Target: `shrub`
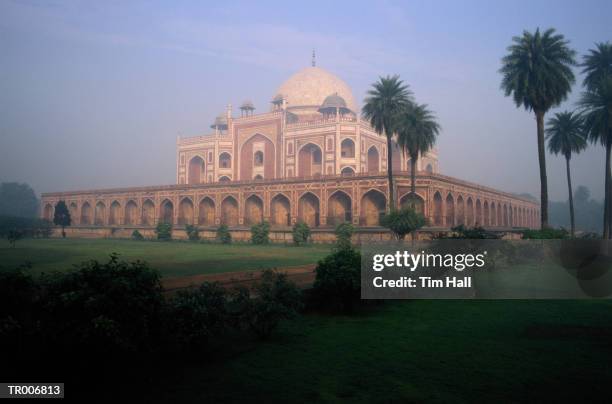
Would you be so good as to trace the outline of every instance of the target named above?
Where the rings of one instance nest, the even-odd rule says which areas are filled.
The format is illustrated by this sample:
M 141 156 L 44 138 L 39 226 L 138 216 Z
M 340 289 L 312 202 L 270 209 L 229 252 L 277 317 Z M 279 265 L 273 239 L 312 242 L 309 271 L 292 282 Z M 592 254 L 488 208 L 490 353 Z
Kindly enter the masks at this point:
M 216 237 L 218 241 L 224 244 L 229 244 L 232 242 L 232 238 L 231 234 L 227 225 L 220 225 L 216 232 Z
M 217 335 L 224 330 L 228 322 L 227 299 L 227 291 L 217 283 L 204 282 L 197 290 L 179 291 L 168 303 L 168 327 L 172 339 L 180 349 L 188 351 L 194 349 L 198 350 L 204 348 L 211 337 Z
M 563 229 L 546 228 L 539 230 L 526 230 L 522 232 L 522 239 L 565 239 L 569 238 L 569 234 L 567 230 Z
M 129 353 L 146 352 L 152 349 L 157 331 L 160 327 L 161 311 L 163 300 L 159 274 L 140 261 L 130 263 L 119 261 L 117 254 L 112 254 L 108 263 L 90 261 L 82 264 L 71 272 L 46 274 L 41 278 L 41 287 L 44 291 L 42 298 L 41 330 L 45 337 L 53 342 L 59 348 L 90 353 Z
M 196 241 L 200 240 L 199 231 L 198 227 L 190 224 L 189 224 L 185 226 L 185 230 L 187 234 L 190 241 Z
M 451 233 L 450 235 L 442 233 L 434 238 L 441 239 L 497 239 L 501 236 L 493 232 L 488 231 L 481 227 L 468 228 L 463 225 L 459 225 L 451 228 Z
M 381 225 L 390 229 L 399 240 L 403 240 L 407 234 L 409 234 L 421 228 L 427 224 L 427 219 L 421 214 L 417 212 L 411 207 L 407 207 L 400 210 L 394 210 L 381 218 Z
M 337 240 L 337 247 L 341 249 L 347 248 L 351 248 L 352 244 L 352 236 L 354 232 L 354 227 L 350 222 L 345 222 L 338 225 L 335 229 L 335 233 Z
M 10 245 L 14 248 L 17 241 L 24 237 L 23 231 L 15 229 L 12 229 L 8 231 L 7 240 L 8 240 Z
M 355 301 L 360 300 L 361 282 L 360 272 L 361 270 L 361 254 L 352 248 L 339 249 L 318 262 L 316 269 L 316 278 L 313 287 L 313 294 L 317 302 L 327 305 L 330 304 L 335 307 L 339 307 L 342 311 L 350 311 Z
M 140 241 L 144 240 L 144 236 L 136 229 L 132 232 L 131 238 L 134 240 Z
M 157 235 L 157 239 L 166 241 L 172 239 L 172 225 L 168 223 L 158 223 L 156 227 L 155 231 Z
M 238 325 L 251 331 L 259 338 L 267 338 L 282 320 L 294 317 L 302 306 L 301 293 L 295 284 L 289 281 L 286 274 L 265 269 L 260 280 L 254 286 L 252 290 L 242 287 L 235 289 L 232 301 L 232 309 Z
M 253 244 L 268 244 L 270 240 L 269 241 L 269 236 L 270 226 L 268 222 L 264 221 L 262 223 L 256 224 L 251 227 L 251 240 Z
M 299 246 L 300 245 L 308 242 L 311 232 L 310 228 L 307 223 L 299 222 L 294 225 L 292 230 L 293 238 L 294 243 Z

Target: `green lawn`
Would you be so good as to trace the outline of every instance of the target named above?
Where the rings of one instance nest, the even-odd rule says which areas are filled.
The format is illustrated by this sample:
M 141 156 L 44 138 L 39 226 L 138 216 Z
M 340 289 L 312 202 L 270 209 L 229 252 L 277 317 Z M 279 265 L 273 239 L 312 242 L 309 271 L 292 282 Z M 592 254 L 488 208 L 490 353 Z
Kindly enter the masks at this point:
M 155 401 L 166 402 L 338 402 L 345 399 L 354 402 L 541 402 L 577 402 L 607 396 L 609 383 L 612 378 L 612 301 L 390 301 L 365 315 L 345 316 L 308 315 L 288 323 L 268 341 L 248 346 L 230 348 L 225 357 L 214 360 L 212 364 L 172 370 L 173 375 L 155 391 Z
M 228 245 L 182 242 L 166 242 L 138 241 L 115 239 L 25 239 L 17 242 L 16 248 L 11 248 L 5 240 L 0 240 L 0 268 L 14 268 L 28 261 L 32 263 L 32 271 L 39 272 L 70 269 L 75 264 L 91 259 L 106 260 L 112 252 L 118 253 L 122 259 L 129 260 L 145 260 L 154 268 L 158 269 L 163 276 L 179 276 L 284 267 L 314 263 L 329 253 L 331 247 L 327 245 L 313 245 L 301 247 L 278 245 L 255 246 L 247 244 L 236 244 Z

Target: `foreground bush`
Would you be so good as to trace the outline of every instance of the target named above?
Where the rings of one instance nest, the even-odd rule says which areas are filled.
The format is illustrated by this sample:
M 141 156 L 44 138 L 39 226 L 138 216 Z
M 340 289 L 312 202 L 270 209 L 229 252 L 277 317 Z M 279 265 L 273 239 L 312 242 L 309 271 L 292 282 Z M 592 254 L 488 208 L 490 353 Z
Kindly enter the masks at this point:
M 562 228 L 560 229 L 548 228 L 538 230 L 526 230 L 522 232 L 522 238 L 525 239 L 566 239 L 570 236 L 568 231 Z
M 267 338 L 283 319 L 288 319 L 294 317 L 302 306 L 301 293 L 295 284 L 289 281 L 286 274 L 270 270 L 262 271 L 261 280 L 256 283 L 252 290 L 242 287 L 235 290 L 231 304 L 232 312 L 239 327 L 251 331 L 260 338 Z
M 336 244 L 337 248 L 343 249 L 352 247 L 352 236 L 354 233 L 354 226 L 348 222 L 344 222 L 336 226 L 335 230 L 336 240 L 337 238 Z
M 229 244 L 232 242 L 232 238 L 231 234 L 227 225 L 220 225 L 216 232 L 216 240 L 224 244 Z
M 155 231 L 157 235 L 157 239 L 160 240 L 167 241 L 172 239 L 172 225 L 168 223 L 158 223 L 156 227 Z
M 311 232 L 310 228 L 307 223 L 299 222 L 293 226 L 292 230 L 293 240 L 296 245 L 300 245 L 308 242 Z
M 478 227 L 468 228 L 463 225 L 459 225 L 451 228 L 451 233 L 450 235 L 443 233 L 439 234 L 434 238 L 441 239 L 499 239 L 500 235 L 486 230 L 482 227 Z
M 131 237 L 133 240 L 140 241 L 144 240 L 144 236 L 137 230 L 134 230 L 132 233 Z
M 340 309 L 344 311 L 350 311 L 355 303 L 360 300 L 361 282 L 360 272 L 361 270 L 361 254 L 352 248 L 337 249 L 331 254 L 320 261 L 316 268 L 316 278 L 313 287 L 313 297 L 318 305 Z
M 198 227 L 194 225 L 189 224 L 185 226 L 185 230 L 190 241 L 199 241 L 200 239 L 199 231 Z
M 251 227 L 251 240 L 253 244 L 257 244 L 259 245 L 264 244 L 268 244 L 270 241 L 269 237 L 270 227 L 269 223 L 264 221 Z

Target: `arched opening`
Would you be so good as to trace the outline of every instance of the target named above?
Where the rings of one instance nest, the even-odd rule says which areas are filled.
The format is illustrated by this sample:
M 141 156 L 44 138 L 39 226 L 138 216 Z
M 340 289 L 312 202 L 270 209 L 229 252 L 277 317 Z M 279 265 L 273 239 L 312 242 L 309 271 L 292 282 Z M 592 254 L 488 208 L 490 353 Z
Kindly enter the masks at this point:
M 455 211 L 454 200 L 450 192 L 447 196 L 446 200 L 446 204 L 445 209 L 446 207 L 445 218 L 445 226 L 448 227 L 453 227 L 455 224 Z
M 439 192 L 434 193 L 433 204 L 433 225 L 436 226 L 442 226 L 443 224 L 442 207 L 442 198 Z
M 78 210 L 76 202 L 71 202 L 69 205 L 69 211 L 71 219 L 73 225 L 78 223 Z
M 259 174 L 257 174 L 254 178 L 254 180 L 258 181 L 263 180 L 263 177 Z
M 491 205 L 491 226 L 495 226 L 497 225 L 497 221 L 496 206 L 494 202 L 492 202 Z
M 341 141 L 341 157 L 344 158 L 354 158 L 355 156 L 355 145 L 353 141 L 353 140 L 347 138 Z
M 466 206 L 467 212 L 467 216 L 466 220 L 468 228 L 469 227 L 473 227 L 474 225 L 474 212 L 473 201 L 471 197 L 468 197 L 467 202 L 467 208 Z
M 341 175 L 344 176 L 354 176 L 355 173 L 352 167 L 346 166 L 348 167 L 344 167 L 341 171 Z
M 386 198 L 382 192 L 375 190 L 371 190 L 363 195 L 361 202 L 361 210 L 360 221 L 363 226 L 380 226 L 380 218 L 385 214 L 386 206 Z
M 237 226 L 239 222 L 239 217 L 238 204 L 235 198 L 231 196 L 228 196 L 222 201 L 221 206 L 221 224 L 229 226 Z
M 106 211 L 105 204 L 101 201 L 99 201 L 95 206 L 95 215 L 94 224 L 98 226 L 105 225 L 106 223 Z
M 252 225 L 260 223 L 263 221 L 263 202 L 261 198 L 256 195 L 251 195 L 245 202 L 245 221 L 247 225 Z
M 141 221 L 142 225 L 151 226 L 155 224 L 155 205 L 150 199 L 146 199 L 142 206 L 142 210 Z
M 328 218 L 327 223 L 334 226 L 344 222 L 348 222 L 351 223 L 352 219 L 351 198 L 344 192 L 340 191 L 336 191 L 329 199 L 328 208 Z
M 308 177 L 320 175 L 323 173 L 322 166 L 322 153 L 320 147 L 314 144 L 310 143 L 300 149 L 298 156 L 298 176 L 303 177 Z
M 290 203 L 287 197 L 281 194 L 278 194 L 272 199 L 271 204 L 271 221 L 273 225 L 280 226 L 291 226 L 290 209 Z
M 484 226 L 490 226 L 490 218 L 489 205 L 487 201 L 485 201 L 483 205 L 484 215 L 484 217 L 483 222 Z
M 457 225 L 465 225 L 465 203 L 463 197 L 460 195 L 457 199 Z
M 196 156 L 191 159 L 189 163 L 188 174 L 188 184 L 197 184 L 205 182 L 205 162 L 200 156 Z
M 510 206 L 509 209 L 509 226 L 512 227 L 516 224 L 514 224 L 514 219 L 516 215 L 516 207 Z
M 499 202 L 497 205 L 497 226 L 503 226 L 502 211 L 503 210 L 501 205 Z
M 92 210 L 91 206 L 88 202 L 84 202 L 81 207 L 81 211 L 80 224 L 83 225 L 91 225 L 92 221 Z
M 307 192 L 299 199 L 298 206 L 298 219 L 299 221 L 307 224 L 311 227 L 315 227 L 319 226 L 320 220 L 320 207 L 319 200 L 313 193 Z
M 508 210 L 507 205 L 504 204 L 503 207 L 503 224 L 506 228 L 508 225 Z
M 189 225 L 193 224 L 194 210 L 193 203 L 190 198 L 183 198 L 179 205 L 179 210 L 178 225 Z
M 478 198 L 476 201 L 476 207 L 475 222 L 475 226 L 482 226 L 483 221 L 482 216 L 482 209 L 481 202 Z
M 137 221 L 138 213 L 138 208 L 136 203 L 132 200 L 131 200 L 126 203 L 125 209 L 124 222 L 127 225 L 135 225 Z
M 109 225 L 120 225 L 121 223 L 121 207 L 118 201 L 113 201 L 110 206 L 109 221 Z
M 46 204 L 44 208 L 43 215 L 44 219 L 45 219 L 49 221 L 53 221 L 54 212 L 53 214 L 54 209 L 52 205 L 50 204 Z
M 226 169 L 232 168 L 231 167 L 231 157 L 229 153 L 225 152 L 224 152 L 219 155 L 219 168 Z
M 426 172 L 429 173 L 433 173 L 433 168 L 431 164 L 428 164 L 426 167 Z
M 254 153 L 253 160 L 253 164 L 255 167 L 259 167 L 263 166 L 264 162 L 264 155 L 262 151 L 257 151 Z
M 229 182 L 232 180 L 227 176 L 221 176 L 218 181 L 221 182 Z
M 173 204 L 170 200 L 166 199 L 167 200 L 164 200 L 160 206 L 160 222 L 162 223 L 173 224 L 174 213 L 174 209 Z
M 199 202 L 198 222 L 200 225 L 213 226 L 215 223 L 215 205 L 213 200 L 209 197 L 205 197 Z
M 403 196 L 400 200 L 400 206 L 403 208 L 412 208 L 418 213 L 425 215 L 425 204 L 423 199 L 417 194 L 410 193 Z
M 372 146 L 368 151 L 367 156 L 367 171 L 369 174 L 378 173 L 380 170 L 380 160 L 378 151 L 376 147 Z

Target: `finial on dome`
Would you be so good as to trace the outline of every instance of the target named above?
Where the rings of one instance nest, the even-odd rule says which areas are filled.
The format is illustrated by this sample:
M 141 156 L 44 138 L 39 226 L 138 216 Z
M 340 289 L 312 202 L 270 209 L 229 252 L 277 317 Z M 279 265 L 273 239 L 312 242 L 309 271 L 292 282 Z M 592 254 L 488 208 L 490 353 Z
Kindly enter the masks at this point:
M 313 47 L 312 56 L 312 67 L 315 67 L 316 65 L 315 53 L 315 49 Z

